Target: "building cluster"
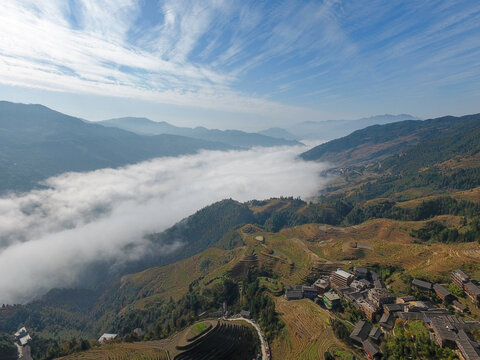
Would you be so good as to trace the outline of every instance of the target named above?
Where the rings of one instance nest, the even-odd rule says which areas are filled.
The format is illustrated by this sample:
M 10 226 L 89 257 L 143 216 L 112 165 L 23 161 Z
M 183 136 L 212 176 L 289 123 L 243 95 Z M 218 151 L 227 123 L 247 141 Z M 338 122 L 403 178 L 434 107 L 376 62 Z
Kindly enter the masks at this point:
M 480 300 L 480 288 L 471 278 L 471 277 L 461 270 L 453 271 L 451 276 L 453 284 L 463 291 L 464 291 L 467 296 L 477 305 Z
M 424 292 L 434 291 L 437 296 L 443 301 L 452 305 L 454 309 L 460 312 L 468 311 L 466 307 L 458 301 L 457 297 L 441 284 L 437 283 L 433 284 L 429 282 L 418 279 L 414 279 L 411 285 L 419 291 L 426 291 Z M 478 305 L 480 298 L 480 288 L 474 280 L 467 274 L 461 270 L 454 270 L 451 274 L 452 283 L 466 294 L 474 304 Z
M 353 273 L 338 269 L 328 276 L 321 277 L 310 286 L 300 285 L 286 287 L 285 296 L 287 300 L 293 300 L 308 298 L 324 304 L 327 309 L 334 309 L 340 305 L 342 299 L 360 310 L 368 321 L 359 321 L 350 335 L 351 342 L 362 348 L 368 357 L 373 359 L 382 357 L 379 346 L 385 333 L 393 329 L 397 319 L 424 321 L 430 333 L 432 339 L 441 347 L 449 347 L 455 350 L 460 357 L 465 360 L 480 360 L 480 346 L 473 338 L 471 332 L 480 328 L 480 323 L 475 321 L 467 322 L 449 313 L 447 309 L 435 306 L 429 301 L 421 301 L 410 295 L 396 297 L 385 286 L 380 276 L 374 271 L 360 267 L 355 267 Z M 438 283 L 433 284 L 424 280 L 414 279 L 411 286 L 421 292 L 434 293 L 443 301 L 449 304 L 459 313 L 469 311 L 446 287 Z M 480 288 L 467 274 L 460 270 L 454 270 L 452 274 L 452 280 L 455 285 L 466 293 L 470 299 L 476 303 L 480 300 Z

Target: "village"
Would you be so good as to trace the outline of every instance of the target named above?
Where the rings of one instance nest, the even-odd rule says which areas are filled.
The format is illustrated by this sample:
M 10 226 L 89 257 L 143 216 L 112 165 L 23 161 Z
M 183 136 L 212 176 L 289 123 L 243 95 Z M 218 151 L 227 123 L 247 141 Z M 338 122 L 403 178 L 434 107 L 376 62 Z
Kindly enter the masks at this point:
M 480 360 L 480 344 L 475 340 L 471 333 L 480 330 L 480 321 L 466 321 L 463 316 L 469 312 L 468 307 L 461 303 L 457 297 L 448 290 L 446 284 L 432 283 L 419 279 L 413 279 L 411 286 L 420 299 L 411 295 L 395 296 L 386 287 L 380 275 L 375 271 L 362 267 L 354 267 L 352 273 L 339 269 L 328 275 L 321 276 L 311 286 L 301 285 L 285 286 L 285 298 L 290 301 L 306 298 L 329 310 L 334 312 L 340 309 L 342 304 L 349 304 L 362 313 L 364 319 L 357 322 L 349 336 L 350 344 L 362 351 L 367 359 L 382 359 L 380 346 L 386 335 L 392 332 L 398 319 L 405 321 L 422 321 L 428 330 L 431 340 L 441 348 L 447 347 L 455 351 L 460 359 L 469 360 Z M 480 288 L 470 276 L 461 270 L 456 270 L 451 273 L 451 283 L 461 292 L 467 295 L 473 306 L 477 306 L 480 299 Z

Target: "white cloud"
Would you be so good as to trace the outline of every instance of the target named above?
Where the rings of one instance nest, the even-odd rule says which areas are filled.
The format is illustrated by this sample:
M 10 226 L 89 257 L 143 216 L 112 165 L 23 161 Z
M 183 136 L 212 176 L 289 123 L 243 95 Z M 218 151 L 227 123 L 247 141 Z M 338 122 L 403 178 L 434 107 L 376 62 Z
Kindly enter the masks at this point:
M 272 102 L 266 98 L 251 96 L 234 90 L 233 84 L 237 79 L 235 72 L 222 70 L 222 66 L 216 66 L 192 61 L 188 56 L 200 44 L 200 40 L 223 14 L 231 12 L 228 2 L 216 1 L 208 2 L 166 1 L 159 13 L 149 15 L 158 18 L 158 24 L 141 32 L 140 38 L 132 42 L 129 38 L 129 31 L 137 30 L 140 13 L 140 2 L 131 0 L 115 1 L 105 0 L 100 2 L 88 0 L 75 1 L 78 6 L 71 10 L 65 2 L 47 1 L 21 1 L 3 1 L 0 16 L 0 82 L 8 85 L 23 86 L 62 92 L 91 94 L 147 100 L 152 102 L 195 107 L 224 111 L 277 116 L 283 118 L 295 116 L 310 116 L 314 110 Z
M 296 155 L 304 148 L 272 148 L 228 152 L 206 151 L 196 155 L 173 158 L 161 158 L 118 169 L 106 169 L 85 173 L 69 173 L 46 180 L 49 189 L 0 198 L 0 267 L 0 303 L 24 301 L 53 287 L 73 285 L 78 277 L 91 263 L 99 261 L 123 262 L 141 255 L 149 246 L 143 235 L 161 231 L 206 205 L 225 198 L 232 198 L 242 201 L 280 196 L 295 196 L 308 197 L 316 194 L 326 181 L 318 176 L 327 165 L 299 160 Z M 167 245 L 163 251 L 167 252 L 171 249 Z M 129 252 L 123 251 L 129 245 Z

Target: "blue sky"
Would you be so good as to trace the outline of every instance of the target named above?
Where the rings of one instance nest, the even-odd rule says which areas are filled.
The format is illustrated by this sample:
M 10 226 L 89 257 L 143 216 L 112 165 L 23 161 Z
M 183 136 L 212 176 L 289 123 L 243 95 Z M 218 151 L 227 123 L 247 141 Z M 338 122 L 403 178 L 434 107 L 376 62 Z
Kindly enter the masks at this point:
M 5 0 L 0 5 L 0 98 L 12 101 L 42 103 L 60 111 L 92 120 L 99 120 L 119 116 L 143 116 L 176 124 L 252 130 L 286 125 L 305 120 L 352 119 L 382 113 L 408 113 L 425 118 L 451 114 L 457 115 L 480 112 L 480 2 L 476 1 L 292 1 L 233 1 L 75 0 L 63 1 Z

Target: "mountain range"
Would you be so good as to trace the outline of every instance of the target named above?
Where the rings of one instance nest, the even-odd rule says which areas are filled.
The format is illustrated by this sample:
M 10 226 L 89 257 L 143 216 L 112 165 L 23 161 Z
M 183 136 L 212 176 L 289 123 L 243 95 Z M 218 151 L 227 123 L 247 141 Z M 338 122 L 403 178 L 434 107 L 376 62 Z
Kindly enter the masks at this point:
M 280 138 L 302 140 L 320 140 L 327 141 L 345 136 L 354 131 L 373 125 L 378 125 L 396 122 L 404 120 L 420 120 L 416 117 L 408 114 L 402 114 L 396 115 L 386 114 L 362 118 L 354 120 L 336 120 L 314 121 L 309 121 L 297 123 L 285 128 L 271 128 L 258 132 L 264 135 Z
M 158 124 L 171 129 L 180 129 L 179 131 L 154 135 L 142 135 L 118 128 L 104 126 L 60 113 L 41 105 L 27 105 L 0 101 L 0 174 L 0 193 L 11 191 L 26 191 L 42 185 L 38 183 L 49 177 L 71 171 L 88 171 L 110 167 L 117 167 L 135 163 L 157 157 L 191 154 L 203 149 L 208 150 L 226 150 L 243 149 L 255 146 L 298 145 L 298 142 L 283 140 L 257 134 L 250 134 L 239 131 L 207 130 L 203 128 L 189 129 L 178 128 L 164 124 Z M 135 123 L 150 125 L 154 122 L 135 119 Z
M 119 118 L 101 121 L 98 123 L 107 127 L 114 127 L 129 131 L 142 135 L 155 135 L 164 134 L 177 135 L 209 141 L 219 142 L 239 147 L 248 148 L 255 146 L 284 146 L 301 145 L 298 141 L 292 140 L 255 133 L 249 133 L 237 130 L 226 130 L 208 129 L 204 127 L 198 127 L 192 128 L 175 126 L 166 122 L 156 122 L 146 118 L 128 117 Z

